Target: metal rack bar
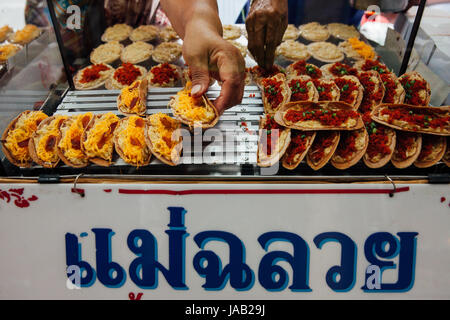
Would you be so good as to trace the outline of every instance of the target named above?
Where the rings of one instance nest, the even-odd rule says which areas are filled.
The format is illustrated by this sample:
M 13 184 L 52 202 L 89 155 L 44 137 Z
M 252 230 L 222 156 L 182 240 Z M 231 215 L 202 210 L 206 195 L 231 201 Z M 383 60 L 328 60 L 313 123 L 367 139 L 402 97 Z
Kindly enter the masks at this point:
M 426 3 L 426 0 L 421 0 L 418 8 L 412 29 L 411 33 L 409 37 L 407 45 L 400 70 L 398 75 L 403 75 L 406 71 L 408 67 L 409 61 L 411 56 L 415 41 L 420 25 L 425 7 Z

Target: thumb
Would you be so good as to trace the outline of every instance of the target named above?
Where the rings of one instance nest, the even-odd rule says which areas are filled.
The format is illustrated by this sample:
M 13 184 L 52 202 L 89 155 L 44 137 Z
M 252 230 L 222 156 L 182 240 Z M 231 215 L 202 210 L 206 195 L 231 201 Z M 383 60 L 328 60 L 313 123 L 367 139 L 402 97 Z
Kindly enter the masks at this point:
M 191 93 L 194 97 L 198 97 L 206 93 L 207 90 L 209 86 L 210 79 L 209 74 L 208 67 L 206 64 L 205 66 L 201 65 L 196 65 L 191 67 L 190 68 L 190 77 L 192 82 L 192 86 Z

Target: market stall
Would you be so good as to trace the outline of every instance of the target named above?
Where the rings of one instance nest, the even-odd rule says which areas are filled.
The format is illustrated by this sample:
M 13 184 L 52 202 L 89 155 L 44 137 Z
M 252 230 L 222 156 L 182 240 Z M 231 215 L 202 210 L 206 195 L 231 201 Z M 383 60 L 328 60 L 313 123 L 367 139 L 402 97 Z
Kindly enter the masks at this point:
M 218 115 L 212 102 L 220 95 L 221 85 L 215 80 L 202 100 L 190 97 L 190 73 L 181 55 L 182 41 L 169 26 L 130 27 L 119 23 L 102 30 L 98 44 L 94 37 L 77 53 L 67 41 L 67 25 L 61 25 L 51 1 L 47 1 L 54 28 L 43 29 L 2 65 L 6 70 L 0 81 L 19 90 L 2 90 L 0 94 L 14 103 L 1 110 L 3 175 L 0 179 L 0 282 L 0 298 L 127 299 L 386 299 L 449 298 L 449 221 L 450 110 L 438 89 L 443 80 L 422 65 L 418 73 L 411 62 L 406 73 L 399 75 L 406 46 L 388 47 L 398 33 L 391 31 L 384 46 L 368 40 L 353 25 L 311 23 L 288 27 L 272 70 L 261 70 L 248 52 L 245 25 L 224 25 L 224 37 L 240 49 L 246 61 L 246 85 L 242 102 Z M 45 42 L 44 50 L 60 54 L 43 65 L 40 51 L 30 56 L 27 48 L 35 41 Z M 40 66 L 43 89 L 19 74 L 27 73 L 34 64 Z M 48 79 L 48 69 L 59 70 L 59 76 Z M 28 58 L 17 64 L 21 51 Z

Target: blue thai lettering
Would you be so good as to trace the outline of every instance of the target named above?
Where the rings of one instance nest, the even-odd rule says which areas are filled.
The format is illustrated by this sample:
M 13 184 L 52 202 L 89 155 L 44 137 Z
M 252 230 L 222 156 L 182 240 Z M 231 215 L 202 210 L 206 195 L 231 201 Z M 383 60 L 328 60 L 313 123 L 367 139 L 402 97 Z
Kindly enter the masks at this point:
M 74 234 L 70 233 L 66 233 L 65 237 L 66 251 L 66 261 L 67 267 L 74 266 L 78 266 L 80 270 L 80 276 L 81 274 L 80 283 L 81 287 L 89 287 L 95 282 L 96 278 L 96 273 L 95 271 L 88 262 L 82 260 L 81 245 L 78 241 L 78 237 Z M 71 274 L 67 274 L 70 280 Z
M 229 262 L 222 270 L 222 262 L 219 256 L 212 251 L 208 250 L 203 250 L 197 253 L 194 257 L 193 263 L 194 267 L 198 274 L 206 279 L 202 287 L 208 290 L 219 290 L 223 289 L 229 279 L 230 286 L 238 291 L 248 290 L 254 285 L 254 273 L 245 262 L 245 246 L 239 238 L 230 233 L 222 231 L 206 231 L 198 233 L 193 239 L 200 249 L 204 249 L 207 242 L 215 240 L 225 242 L 229 247 Z
M 393 235 L 387 232 L 378 232 L 369 236 L 364 245 L 364 250 L 366 258 L 370 265 L 375 265 L 379 267 L 381 271 L 381 282 L 380 289 L 369 289 L 367 286 L 367 281 L 370 274 L 366 274 L 366 284 L 361 288 L 367 292 L 377 292 L 381 291 L 390 292 L 405 292 L 410 290 L 414 283 L 415 264 L 417 232 L 401 232 L 397 233 L 399 239 Z M 398 273 L 397 282 L 393 283 L 383 283 L 383 271 L 388 268 L 393 269 L 397 268 Z M 398 268 L 392 260 L 398 257 Z
M 92 230 L 95 235 L 96 251 L 96 263 L 97 277 L 100 282 L 107 287 L 117 288 L 122 286 L 126 279 L 126 273 L 124 269 L 116 262 L 112 262 L 111 245 L 111 238 L 115 233 L 110 229 L 104 229 L 96 228 Z
M 186 210 L 181 207 L 169 207 L 170 217 L 169 229 L 165 231 L 168 235 L 169 239 L 169 268 L 165 268 L 162 264 L 158 262 L 157 245 L 157 240 L 148 230 L 133 230 L 129 235 L 127 239 L 127 243 L 130 250 L 139 257 L 134 259 L 130 265 L 129 269 L 130 279 L 141 288 L 146 289 L 155 289 L 158 285 L 158 270 L 162 273 L 166 280 L 174 289 L 181 290 L 187 290 L 188 288 L 185 283 L 185 240 L 188 234 L 184 225 L 184 217 Z
M 261 260 L 259 265 L 258 276 L 259 281 L 264 288 L 270 291 L 281 291 L 285 289 L 289 282 L 289 276 L 288 272 L 276 263 L 281 260 L 285 261 L 291 265 L 293 273 L 291 286 L 288 288 L 292 291 L 312 291 L 308 285 L 309 279 L 309 248 L 306 242 L 299 236 L 293 233 L 285 232 L 269 232 L 259 236 L 258 241 L 265 251 L 268 251 L 270 244 L 276 241 L 285 241 L 291 243 L 293 247 L 293 255 L 283 251 L 273 251 L 266 254 Z
M 314 239 L 315 244 L 320 250 L 326 242 L 333 241 L 338 242 L 341 246 L 341 254 L 340 265 L 335 265 L 329 269 L 326 275 L 326 283 L 331 289 L 337 292 L 345 292 L 351 290 L 355 284 L 356 276 L 356 263 L 357 247 L 353 240 L 343 233 L 335 232 L 327 232 L 317 235 Z M 337 280 L 337 276 L 339 276 L 339 280 Z

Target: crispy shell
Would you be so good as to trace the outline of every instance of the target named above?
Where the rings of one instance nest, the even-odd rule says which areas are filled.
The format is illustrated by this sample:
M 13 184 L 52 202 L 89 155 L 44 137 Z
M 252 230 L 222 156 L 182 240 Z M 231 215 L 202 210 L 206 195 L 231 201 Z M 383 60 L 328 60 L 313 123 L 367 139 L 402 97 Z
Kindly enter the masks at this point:
M 45 168 L 55 168 L 58 164 L 60 160 L 59 155 L 57 160 L 58 161 L 56 161 L 52 163 L 45 162 L 38 157 L 34 140 L 37 136 L 37 131 L 46 125 L 50 124 L 52 121 L 56 119 L 56 118 L 57 117 L 53 116 L 45 119 L 40 123 L 36 131 L 32 136 L 29 141 L 29 142 L 28 146 L 30 155 L 34 162 L 44 167 Z M 57 146 L 55 142 L 55 151 L 57 154 Z M 58 128 L 60 127 L 63 121 L 61 121 Z
M 59 144 L 62 139 L 63 139 L 62 132 L 60 129 L 60 133 L 58 137 L 56 142 L 57 148 L 57 153 L 61 160 L 67 165 L 74 168 L 83 168 L 88 166 L 90 164 L 86 156 L 86 160 L 85 163 L 81 164 L 76 164 L 72 162 L 64 155 L 63 151 L 59 148 Z M 67 118 L 61 125 L 60 128 L 64 126 L 70 119 L 71 118 Z M 80 138 L 80 145 L 81 143 L 81 136 Z
M 287 162 L 287 158 L 288 154 L 286 149 L 286 151 L 282 158 L 282 166 L 288 170 L 292 170 L 296 169 L 306 156 L 309 150 L 313 143 L 317 133 L 315 132 L 314 131 L 312 135 L 308 137 L 307 146 L 305 150 L 297 159 L 294 163 L 290 164 Z M 292 136 L 292 131 L 291 134 Z
M 114 137 L 113 139 L 116 152 L 117 152 L 122 159 L 126 162 L 125 160 L 126 158 L 124 153 L 120 145 L 118 136 L 117 132 L 119 131 L 115 130 Z M 150 162 L 152 153 L 150 151 L 147 159 L 145 159 L 144 163 L 141 165 L 138 166 L 145 166 L 149 164 Z M 129 117 L 125 117 L 127 118 L 122 118 L 116 128 L 116 129 L 120 127 L 122 123 L 129 120 Z M 148 149 L 148 147 L 145 143 L 145 147 L 147 147 Z M 134 164 L 129 164 L 135 166 L 137 166 Z M 145 126 L 144 129 L 145 131 Z
M 395 92 L 393 99 L 395 104 L 402 104 L 404 101 L 406 94 L 406 93 L 402 85 L 395 74 L 391 73 L 386 73 L 382 75 L 381 74 L 382 81 L 384 77 L 389 77 L 391 81 L 395 82 L 396 87 Z M 385 89 L 385 95 L 383 99 L 383 103 L 385 102 L 387 89 L 386 91 Z
M 142 102 L 146 107 L 147 99 L 148 86 L 148 82 L 147 78 L 142 80 L 138 80 L 142 82 L 139 83 L 139 89 L 138 102 Z M 128 108 L 129 107 L 124 104 L 123 105 L 121 98 L 121 94 L 120 94 L 117 99 L 117 105 L 119 112 L 126 116 L 137 115 L 141 116 L 145 116 L 147 107 L 142 111 L 139 113 L 132 113 L 127 110 Z
M 416 136 L 416 141 L 417 145 L 415 153 L 413 155 L 402 161 L 399 161 L 395 159 L 395 150 L 390 162 L 397 168 L 402 169 L 406 168 L 412 165 L 416 160 L 420 154 L 422 145 L 422 135 L 420 134 L 415 134 Z M 402 131 L 397 131 L 396 134 L 397 137 L 397 141 L 396 150 L 398 147 L 399 136 L 406 133 Z
M 345 128 L 327 125 L 321 125 L 314 128 L 308 127 L 310 126 L 301 125 L 301 122 L 299 123 L 288 125 L 284 120 L 284 115 L 289 109 L 297 107 L 301 109 L 310 108 L 323 108 L 329 110 L 353 110 L 352 106 L 342 102 L 324 101 L 317 102 L 305 101 L 299 102 L 291 102 L 286 104 L 279 109 L 275 114 L 275 121 L 281 125 L 293 129 L 301 130 L 305 131 L 316 130 L 356 130 L 362 128 L 364 124 L 362 119 L 360 115 L 357 120 L 355 125 L 349 128 Z
M 325 79 L 314 79 L 314 82 L 318 82 L 327 85 L 331 85 L 331 87 L 330 94 L 332 95 L 332 99 L 329 101 L 339 101 L 340 97 L 340 90 L 339 88 L 332 79 L 328 79 L 324 78 Z M 318 91 L 318 102 L 320 99 L 320 94 Z M 318 87 L 317 85 L 316 88 Z
M 95 115 L 91 120 L 84 131 L 81 138 L 81 147 L 84 153 L 85 150 L 84 143 L 87 139 L 89 133 L 92 128 L 94 128 L 97 120 L 101 119 L 102 115 Z M 97 165 L 104 167 L 108 167 L 111 165 L 112 161 L 108 161 L 102 158 L 98 157 L 93 157 L 95 158 L 89 158 L 89 161 Z M 113 149 L 112 153 L 114 153 L 114 146 Z M 114 131 L 113 130 L 112 135 L 114 135 Z
M 271 154 L 271 156 L 267 156 L 262 150 L 262 144 L 261 139 L 266 120 L 265 118 L 261 118 L 259 126 L 259 134 L 257 156 L 257 165 L 261 167 L 270 167 L 277 163 L 282 157 L 286 151 L 289 145 L 291 138 L 290 139 L 291 133 L 290 129 L 285 129 L 281 131 L 279 138 L 277 141 L 277 148 L 273 148 L 279 151 Z
M 369 137 L 367 132 L 365 128 L 360 128 L 362 129 L 357 130 L 359 135 L 363 135 L 364 137 L 364 145 L 362 149 L 354 153 L 350 159 L 344 162 L 340 162 L 336 160 L 336 153 L 339 148 L 340 145 L 338 145 L 337 149 L 334 153 L 330 161 L 330 162 L 334 167 L 338 169 L 343 170 L 347 169 L 353 166 L 357 163 L 359 162 L 366 152 L 368 145 L 369 141 Z M 341 142 L 344 141 L 341 133 Z
M 443 158 L 442 156 L 442 160 L 449 168 L 450 166 L 450 139 L 448 136 L 447 139 L 447 143 L 446 141 L 447 146 L 446 153 L 445 151 Z
M 349 75 L 346 75 L 339 78 L 351 81 L 355 84 L 358 88 L 357 94 L 352 105 L 356 111 L 357 110 L 358 110 L 363 98 L 364 92 L 364 88 L 357 77 Z
M 315 87 L 313 79 L 311 77 L 304 75 L 300 75 L 298 76 L 294 76 L 290 78 L 286 81 L 289 88 L 289 84 L 294 80 L 306 81 L 310 81 L 311 82 L 311 86 L 309 86 L 308 91 L 308 101 L 318 102 L 319 100 L 319 94 L 316 87 Z M 293 94 L 291 89 L 290 88 L 291 93 L 289 102 L 293 101 L 292 100 L 292 96 Z
M 171 159 L 175 159 L 173 160 L 169 160 L 161 154 L 153 144 L 149 136 L 148 132 L 150 128 L 150 124 L 149 120 L 146 121 L 145 132 L 145 140 L 147 145 L 151 152 L 157 159 L 166 164 L 172 166 L 177 166 L 179 163 L 181 158 L 181 154 L 183 145 L 182 140 L 178 143 L 176 145 L 172 151 L 171 155 Z M 175 131 L 175 130 L 179 130 L 181 126 L 181 121 L 177 120 L 179 121 L 179 127 L 172 131 L 172 136 Z M 180 138 L 182 138 L 181 136 L 180 134 Z
M 176 106 L 178 102 L 178 95 L 174 95 L 169 102 L 168 106 L 172 109 L 174 117 L 181 122 L 186 125 L 190 127 L 188 128 L 201 127 L 202 129 L 206 129 L 214 127 L 218 122 L 220 116 L 217 110 L 211 101 L 204 94 L 202 97 L 203 103 L 211 107 L 215 114 L 214 118 L 211 122 L 207 123 L 202 123 L 199 127 L 199 122 L 192 121 L 176 111 Z
M 2 150 L 5 155 L 6 158 L 14 165 L 18 167 L 24 168 L 28 168 L 32 166 L 32 161 L 30 161 L 26 163 L 22 163 L 14 158 L 12 154 L 4 145 L 5 142 L 8 135 L 9 131 L 14 129 L 17 122 L 22 115 L 29 113 L 33 111 L 26 110 L 18 115 L 18 116 L 11 121 L 3 133 L 1 138 L 2 144 Z
M 377 72 L 373 70 L 368 70 L 370 71 L 361 71 L 359 74 L 358 78 L 363 87 L 364 91 L 361 103 L 364 101 L 364 97 L 366 93 L 366 89 L 360 79 L 361 79 L 361 74 L 369 74 L 371 78 L 371 83 L 372 81 L 375 85 L 375 91 L 377 92 L 381 90 L 381 94 L 377 100 L 372 99 L 368 102 L 370 102 L 370 108 L 371 110 L 380 104 L 381 104 L 384 98 L 385 92 L 385 88 L 382 80 L 378 72 Z M 373 91 L 368 93 L 373 94 Z
M 400 80 L 404 78 L 423 81 L 426 85 L 426 91 L 425 96 L 426 94 L 424 106 L 428 106 L 430 102 L 431 98 L 431 88 L 429 83 L 425 80 L 421 74 L 416 71 L 411 71 L 413 72 L 409 72 L 402 75 L 399 79 Z
M 371 114 L 371 118 L 375 121 L 389 127 L 402 131 L 406 131 L 418 133 L 423 133 L 437 135 L 446 136 L 450 136 L 450 123 L 446 126 L 443 132 L 436 130 L 432 128 L 427 129 L 421 128 L 415 130 L 409 127 L 398 125 L 392 124 L 388 122 L 381 118 L 381 113 L 383 109 L 390 107 L 401 108 L 405 108 L 411 111 L 417 111 L 420 113 L 421 110 L 427 110 L 439 114 L 443 116 L 450 116 L 450 106 L 436 107 L 428 107 L 414 106 L 403 104 L 381 104 L 374 109 Z
M 92 83 L 85 84 L 81 83 L 82 73 L 83 75 L 84 70 L 92 66 L 93 65 L 91 65 L 80 70 L 76 73 L 73 79 L 75 87 L 75 89 L 80 90 L 90 90 L 97 89 L 105 85 L 106 82 L 110 76 L 114 73 L 115 69 L 109 65 L 105 64 L 103 65 L 106 65 L 109 69 L 110 70 L 101 71 L 106 73 L 108 73 L 107 74 L 94 81 L 92 81 Z
M 382 158 L 378 161 L 374 162 L 370 160 L 367 152 L 364 154 L 363 159 L 364 162 L 367 167 L 374 169 L 380 168 L 387 164 L 391 159 L 395 149 L 396 141 L 396 131 L 389 128 L 385 128 L 390 139 L 390 142 L 389 147 L 391 151 L 390 153 Z M 369 145 L 370 143 L 370 135 L 369 137 Z
M 317 134 L 326 135 L 335 135 L 331 148 L 330 152 L 326 155 L 317 163 L 315 163 L 312 159 L 312 148 L 314 144 L 311 146 L 306 156 L 306 160 L 308 165 L 314 170 L 316 171 L 320 169 L 326 165 L 334 154 L 338 146 L 340 139 L 340 132 L 338 131 L 323 131 Z M 315 142 L 316 143 L 320 142 L 319 141 L 318 137 L 316 135 Z
M 415 166 L 419 168 L 426 168 L 430 167 L 434 165 L 442 159 L 448 147 L 447 145 L 447 141 L 446 137 L 440 136 L 429 136 L 431 137 L 427 137 L 432 139 L 433 144 L 438 146 L 440 151 L 438 152 L 432 160 L 420 160 L 420 153 L 419 156 L 414 163 L 414 167 Z M 423 145 L 423 139 L 422 141 L 422 147 Z
M 281 87 L 281 93 L 283 97 L 283 99 L 279 105 L 276 109 L 273 109 L 268 100 L 263 84 L 261 82 L 261 89 L 262 97 L 264 108 L 265 113 L 272 113 L 276 111 L 282 107 L 285 103 L 289 102 L 291 95 L 291 91 L 286 80 L 285 74 L 279 73 L 274 76 L 266 79 L 272 79 L 276 81 L 280 81 L 282 82 Z M 264 81 L 264 78 L 263 80 L 260 81 Z

